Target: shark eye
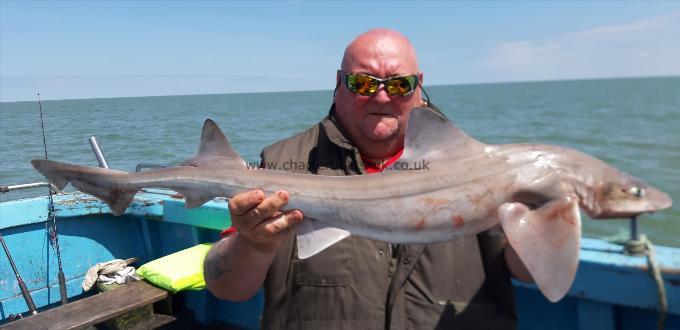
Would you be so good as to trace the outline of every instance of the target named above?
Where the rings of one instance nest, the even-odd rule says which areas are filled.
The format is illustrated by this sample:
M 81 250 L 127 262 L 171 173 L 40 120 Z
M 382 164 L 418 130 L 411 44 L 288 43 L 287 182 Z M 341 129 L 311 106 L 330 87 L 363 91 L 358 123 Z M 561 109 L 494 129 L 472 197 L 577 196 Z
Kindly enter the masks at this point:
M 642 197 L 644 194 L 644 190 L 641 188 L 637 186 L 634 186 L 630 188 L 628 192 L 632 195 L 636 197 Z

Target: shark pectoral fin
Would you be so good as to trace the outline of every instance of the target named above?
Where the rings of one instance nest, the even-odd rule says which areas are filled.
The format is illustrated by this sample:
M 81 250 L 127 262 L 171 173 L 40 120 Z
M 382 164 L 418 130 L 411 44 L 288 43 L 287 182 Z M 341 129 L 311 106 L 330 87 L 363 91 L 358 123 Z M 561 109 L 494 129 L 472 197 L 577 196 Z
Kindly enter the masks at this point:
M 317 220 L 307 218 L 295 226 L 297 237 L 297 251 L 299 259 L 305 259 L 311 257 L 347 237 L 351 235 L 349 231 L 329 226 Z
M 535 210 L 529 210 L 526 205 L 519 203 L 506 203 L 501 205 L 498 212 L 501 224 L 509 242 L 531 274 L 542 293 L 552 302 L 560 300 L 568 291 L 572 284 L 578 267 L 581 230 L 580 215 L 576 198 L 570 197 L 564 197 L 552 200 Z

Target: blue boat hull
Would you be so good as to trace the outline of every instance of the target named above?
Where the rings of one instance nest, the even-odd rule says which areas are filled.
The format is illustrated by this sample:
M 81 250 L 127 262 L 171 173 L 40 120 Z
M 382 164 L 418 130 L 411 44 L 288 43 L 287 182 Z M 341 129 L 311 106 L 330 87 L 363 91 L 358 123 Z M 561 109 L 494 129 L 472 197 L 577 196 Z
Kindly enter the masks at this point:
M 195 209 L 185 209 L 183 199 L 171 192 L 159 190 L 148 190 L 137 195 L 133 203 L 123 216 L 113 217 L 108 207 L 92 197 L 78 193 L 57 195 L 55 201 L 62 261 L 70 300 L 83 297 L 81 285 L 86 271 L 96 263 L 118 258 L 139 258 L 139 265 L 146 262 L 200 243 L 218 241 L 220 230 L 230 225 L 226 201 L 217 199 Z M 581 261 L 575 282 L 567 297 L 556 304 L 549 303 L 534 286 L 516 282 L 515 287 L 520 329 L 654 329 L 659 316 L 656 284 L 648 273 L 646 257 L 626 257 L 621 246 L 600 240 L 583 238 L 581 253 Z M 47 198 L 41 197 L 0 203 L 0 232 L 4 237 L 19 271 L 40 311 L 59 305 L 60 299 L 57 272 L 58 267 L 55 253 L 46 230 L 47 210 Z M 183 292 L 184 307 L 199 322 L 206 325 L 229 324 L 247 328 L 257 328 L 263 301 L 261 294 L 246 302 L 237 303 L 218 300 L 206 291 Z M 668 298 L 668 312 L 665 329 L 680 329 L 680 248 L 656 247 L 656 255 L 663 271 L 664 283 Z M 6 257 L 2 255 L 0 259 L 0 324 L 6 323 L 11 314 L 27 314 L 28 309 Z

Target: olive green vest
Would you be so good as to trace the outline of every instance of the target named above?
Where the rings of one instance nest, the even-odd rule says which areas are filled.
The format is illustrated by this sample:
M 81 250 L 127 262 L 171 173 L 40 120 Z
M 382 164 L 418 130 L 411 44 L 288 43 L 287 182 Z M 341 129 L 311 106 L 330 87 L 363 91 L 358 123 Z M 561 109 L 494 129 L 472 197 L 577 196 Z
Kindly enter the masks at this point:
M 294 234 L 273 260 L 264 284 L 265 292 L 265 307 L 262 319 L 262 329 L 497 329 L 515 329 L 516 315 L 510 276 L 503 257 L 503 237 L 485 233 L 447 242 L 424 245 L 400 245 L 393 251 L 388 243 L 352 236 L 305 260 L 298 260 Z M 276 166 L 297 172 L 336 176 L 366 174 L 358 150 L 351 145 L 335 117 L 333 107 L 330 114 L 318 124 L 303 132 L 266 148 L 261 155 L 264 166 Z

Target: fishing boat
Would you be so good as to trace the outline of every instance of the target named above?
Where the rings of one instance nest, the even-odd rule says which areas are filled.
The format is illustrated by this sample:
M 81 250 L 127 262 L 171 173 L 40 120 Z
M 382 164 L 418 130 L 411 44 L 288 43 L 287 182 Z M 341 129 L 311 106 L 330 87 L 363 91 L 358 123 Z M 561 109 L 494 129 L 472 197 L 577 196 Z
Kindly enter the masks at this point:
M 261 293 L 246 302 L 230 302 L 217 299 L 206 290 L 192 290 L 172 293 L 139 280 L 103 293 L 83 292 L 81 285 L 88 269 L 98 263 L 116 259 L 134 259 L 138 265 L 202 243 L 218 241 L 221 230 L 231 225 L 226 200 L 217 198 L 195 209 L 184 208 L 184 198 L 174 192 L 165 190 L 146 189 L 136 195 L 134 201 L 122 216 L 113 216 L 108 206 L 94 197 L 77 192 L 53 194 L 53 203 L 58 232 L 51 231 L 48 196 L 20 199 L 0 203 L 0 231 L 8 249 L 0 258 L 0 329 L 28 328 L 79 328 L 93 325 L 117 328 L 111 322 L 146 308 L 149 313 L 135 327 L 148 328 L 187 328 L 218 327 L 257 329 L 264 300 Z M 583 238 L 578 273 L 568 295 L 557 303 L 549 303 L 534 285 L 514 282 L 519 329 L 680 329 L 680 248 L 646 245 L 642 239 L 637 244 L 622 245 L 598 239 Z M 22 278 L 38 313 L 32 315 L 20 288 L 18 278 Z M 61 261 L 68 303 L 62 306 L 58 274 Z M 4 186 L 4 191 L 47 184 Z M 8 256 L 12 258 L 18 274 L 13 273 Z M 53 244 L 58 234 L 58 250 Z

